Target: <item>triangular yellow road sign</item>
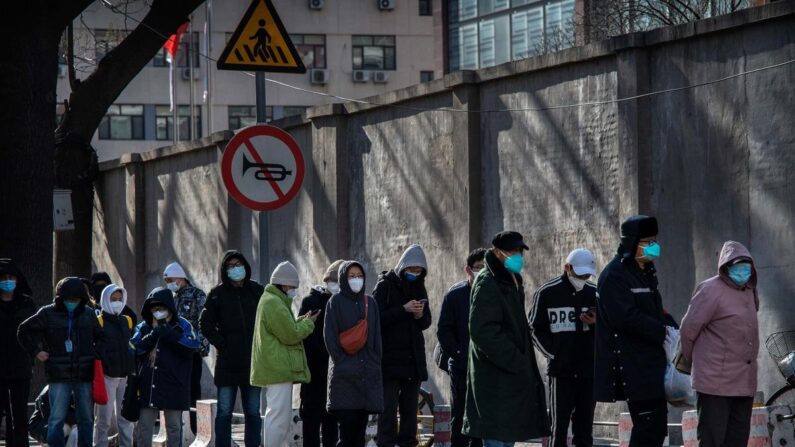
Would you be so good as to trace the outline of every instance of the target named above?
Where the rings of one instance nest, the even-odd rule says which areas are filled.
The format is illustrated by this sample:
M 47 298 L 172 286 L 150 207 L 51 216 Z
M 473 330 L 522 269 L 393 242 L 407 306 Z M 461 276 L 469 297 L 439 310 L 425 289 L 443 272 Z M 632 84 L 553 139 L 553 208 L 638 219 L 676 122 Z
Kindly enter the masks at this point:
M 223 51 L 216 67 L 221 70 L 247 70 L 267 72 L 305 73 L 306 69 L 299 55 L 289 37 L 270 0 L 253 0 Z

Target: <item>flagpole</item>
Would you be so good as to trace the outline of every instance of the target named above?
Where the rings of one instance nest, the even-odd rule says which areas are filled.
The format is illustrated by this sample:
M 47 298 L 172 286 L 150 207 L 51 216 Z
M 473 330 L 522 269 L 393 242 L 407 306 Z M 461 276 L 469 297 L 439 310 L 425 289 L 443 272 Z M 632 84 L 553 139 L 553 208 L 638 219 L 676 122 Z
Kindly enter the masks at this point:
M 192 24 L 193 15 L 191 14 L 189 18 L 188 33 L 188 44 L 187 46 L 188 50 L 189 80 L 189 86 L 190 126 L 189 125 L 190 133 L 190 139 L 197 139 L 194 99 L 194 56 Z
M 205 101 L 207 105 L 206 115 L 207 117 L 207 134 L 210 135 L 213 131 L 213 118 L 212 101 L 211 64 L 207 61 L 205 61 L 205 68 L 206 72 L 205 81 Z M 206 53 L 209 57 L 213 57 L 212 48 L 212 0 L 206 0 L 205 4 L 206 24 L 205 22 L 206 37 Z
M 177 100 L 178 99 L 177 90 L 177 79 L 176 72 L 177 60 L 176 55 L 171 57 L 171 84 L 172 90 L 171 94 L 172 96 L 171 100 L 172 106 L 172 137 L 174 146 L 178 143 L 179 139 L 178 111 L 179 107 Z

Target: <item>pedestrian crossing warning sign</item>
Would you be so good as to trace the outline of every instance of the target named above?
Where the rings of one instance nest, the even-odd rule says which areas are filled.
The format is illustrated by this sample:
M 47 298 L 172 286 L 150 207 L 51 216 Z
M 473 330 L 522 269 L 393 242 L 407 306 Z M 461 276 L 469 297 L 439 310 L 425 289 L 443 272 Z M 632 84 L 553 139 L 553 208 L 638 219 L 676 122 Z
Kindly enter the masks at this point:
M 247 70 L 267 72 L 305 73 L 306 69 L 299 55 L 289 37 L 270 0 L 253 0 L 222 53 L 217 63 L 217 68 L 223 70 Z

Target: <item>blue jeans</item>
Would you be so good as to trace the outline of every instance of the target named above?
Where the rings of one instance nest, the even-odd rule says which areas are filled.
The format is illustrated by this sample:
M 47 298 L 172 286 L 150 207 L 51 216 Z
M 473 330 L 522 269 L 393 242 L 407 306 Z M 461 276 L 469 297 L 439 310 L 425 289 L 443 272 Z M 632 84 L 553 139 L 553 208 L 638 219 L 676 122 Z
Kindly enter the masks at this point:
M 483 442 L 483 446 L 486 447 L 513 447 L 515 443 L 513 442 L 505 442 L 496 440 L 492 440 L 484 439 Z
M 63 427 L 73 395 L 75 405 L 78 429 L 78 447 L 91 447 L 93 430 L 93 405 L 92 382 L 81 382 L 79 383 L 49 383 L 49 393 L 50 415 L 48 421 L 48 446 L 53 447 L 63 447 L 65 443 Z
M 242 403 L 245 419 L 245 447 L 257 447 L 261 445 L 262 431 L 262 418 L 260 414 L 260 406 L 261 388 L 248 385 L 238 386 L 218 387 L 217 396 L 217 412 L 215 421 L 216 439 L 216 447 L 227 447 L 231 446 L 232 413 L 235 406 L 236 397 L 238 388 L 240 389 Z

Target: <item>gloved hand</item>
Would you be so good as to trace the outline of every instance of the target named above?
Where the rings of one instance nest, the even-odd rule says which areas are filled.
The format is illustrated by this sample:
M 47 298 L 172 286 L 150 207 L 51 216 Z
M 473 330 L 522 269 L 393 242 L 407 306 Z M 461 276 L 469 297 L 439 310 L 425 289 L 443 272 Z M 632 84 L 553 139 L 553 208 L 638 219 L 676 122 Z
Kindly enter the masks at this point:
M 171 330 L 170 324 L 166 323 L 159 324 L 153 329 L 153 333 L 158 337 L 162 337 L 169 333 Z

